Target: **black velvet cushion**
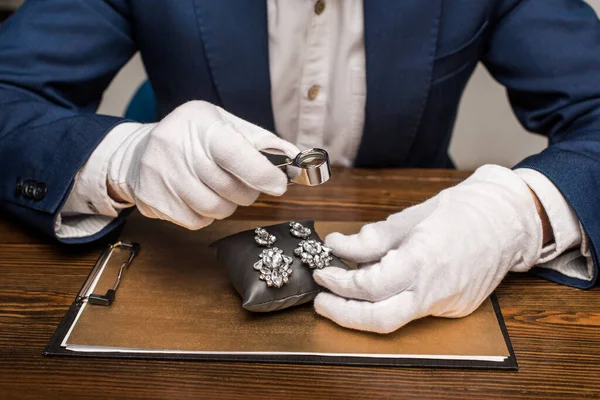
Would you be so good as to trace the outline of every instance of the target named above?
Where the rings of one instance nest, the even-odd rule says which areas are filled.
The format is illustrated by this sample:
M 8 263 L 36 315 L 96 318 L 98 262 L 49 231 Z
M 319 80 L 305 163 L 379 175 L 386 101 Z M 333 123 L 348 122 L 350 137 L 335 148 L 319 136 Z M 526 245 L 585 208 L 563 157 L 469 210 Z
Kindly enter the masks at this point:
M 217 249 L 217 256 L 219 261 L 227 270 L 233 285 L 242 298 L 242 306 L 247 310 L 255 312 L 269 312 L 283 309 L 311 301 L 322 289 L 314 280 L 312 276 L 313 269 L 302 263 L 300 257 L 294 256 L 294 250 L 302 239 L 291 236 L 288 222 L 276 225 L 262 227 L 271 234 L 276 236 L 277 240 L 270 248 L 276 247 L 282 250 L 284 255 L 291 257 L 293 261 L 291 267 L 293 271 L 289 278 L 289 282 L 279 288 L 273 287 L 268 287 L 266 282 L 259 279 L 261 273 L 253 267 L 255 263 L 260 260 L 259 256 L 266 247 L 259 246 L 254 240 L 255 234 L 254 229 L 245 231 L 220 239 L 213 244 Z M 308 239 L 321 240 L 314 228 L 314 221 L 299 221 L 302 225 L 311 229 L 312 233 Z M 341 268 L 350 269 L 347 265 L 338 258 L 332 255 L 333 259 L 329 265 Z

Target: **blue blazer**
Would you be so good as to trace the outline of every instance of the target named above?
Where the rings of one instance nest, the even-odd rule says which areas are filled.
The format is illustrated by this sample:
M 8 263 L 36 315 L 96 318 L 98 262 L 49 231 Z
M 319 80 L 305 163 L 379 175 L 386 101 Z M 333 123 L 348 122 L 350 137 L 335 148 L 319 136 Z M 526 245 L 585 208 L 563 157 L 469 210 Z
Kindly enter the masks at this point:
M 217 104 L 245 119 L 273 131 L 268 55 L 266 2 L 254 0 L 30 0 L 0 28 L 0 207 L 50 235 L 54 235 L 54 221 L 72 186 L 75 175 L 107 132 L 124 119 L 94 114 L 106 86 L 127 60 L 139 49 L 156 96 L 158 116 L 163 116 L 187 100 L 202 99 Z M 505 86 L 516 115 L 528 130 L 548 136 L 550 147 L 518 165 L 539 170 L 558 187 L 576 213 L 591 240 L 594 260 L 597 266 L 600 241 L 600 24 L 593 10 L 580 0 L 521 1 L 517 0 L 365 0 L 364 13 L 367 83 L 366 122 L 355 165 L 363 167 L 452 167 L 447 151 L 460 98 L 477 62 L 481 61 L 495 78 Z M 593 285 L 545 271 L 549 278 L 580 287 Z M 96 239 L 122 223 L 122 216 L 103 231 L 83 241 Z

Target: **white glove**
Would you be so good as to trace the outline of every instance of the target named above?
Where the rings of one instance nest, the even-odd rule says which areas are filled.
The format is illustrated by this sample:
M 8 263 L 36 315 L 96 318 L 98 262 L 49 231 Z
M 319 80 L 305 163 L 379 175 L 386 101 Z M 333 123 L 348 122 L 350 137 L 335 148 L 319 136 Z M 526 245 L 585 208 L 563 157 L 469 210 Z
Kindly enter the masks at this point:
M 542 226 L 532 195 L 523 180 L 511 170 L 498 166 L 489 165 L 480 168 L 469 178 L 460 184 L 443 192 L 423 203 L 391 216 L 387 220 L 365 225 L 358 234 L 347 236 L 337 233 L 328 234 L 324 242 L 341 258 L 364 264 L 359 269 L 348 271 L 333 267 L 314 271 L 315 280 L 333 293 L 320 293 L 315 300 L 315 308 L 318 313 L 345 327 L 382 333 L 389 333 L 416 319 L 430 315 L 445 317 L 461 317 L 472 313 L 493 291 L 509 271 L 528 271 L 539 258 L 542 247 Z
M 108 184 L 116 195 L 127 202 L 136 204 L 141 213 L 147 217 L 167 220 L 189 229 L 199 229 L 209 224 L 215 219 L 222 219 L 231 215 L 239 205 L 251 205 L 261 192 L 276 196 L 282 195 L 287 189 L 287 176 L 257 151 L 269 149 L 294 157 L 299 151 L 297 147 L 267 131 L 235 116 L 218 107 L 204 101 L 193 101 L 182 105 L 157 124 L 147 124 L 132 133 L 111 157 L 108 169 Z

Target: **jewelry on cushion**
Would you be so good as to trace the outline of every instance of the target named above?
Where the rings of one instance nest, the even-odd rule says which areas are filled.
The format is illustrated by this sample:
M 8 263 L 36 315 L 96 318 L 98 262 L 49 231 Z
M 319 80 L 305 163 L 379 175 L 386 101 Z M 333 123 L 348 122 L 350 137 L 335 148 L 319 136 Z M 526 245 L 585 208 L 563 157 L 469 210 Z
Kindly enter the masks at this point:
M 254 239 L 256 243 L 260 246 L 269 247 L 273 244 L 274 244 L 276 240 L 275 236 L 268 233 L 264 228 L 258 227 L 255 230 L 256 235 Z
M 321 269 L 329 266 L 333 258 L 330 254 L 332 250 L 318 241 L 310 239 L 312 240 L 302 240 L 294 251 L 295 255 L 301 258 L 301 262 L 308 265 L 312 269 L 316 268 Z
M 310 236 L 312 232 L 311 229 L 305 227 L 301 224 L 297 222 L 293 221 L 289 221 L 290 229 L 290 233 L 295 237 L 299 238 L 306 239 Z
M 265 281 L 269 287 L 273 287 L 280 288 L 289 281 L 289 277 L 293 271 L 291 267 L 293 260 L 291 257 L 284 255 L 282 250 L 276 247 L 264 249 L 259 256 L 260 260 L 254 263 L 254 269 L 260 272 L 259 279 Z

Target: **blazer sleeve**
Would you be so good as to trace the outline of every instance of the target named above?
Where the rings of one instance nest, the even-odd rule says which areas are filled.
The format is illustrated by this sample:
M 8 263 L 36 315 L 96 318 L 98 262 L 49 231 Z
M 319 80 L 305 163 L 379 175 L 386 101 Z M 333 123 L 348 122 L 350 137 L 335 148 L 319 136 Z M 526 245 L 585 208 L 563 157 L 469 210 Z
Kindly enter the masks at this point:
M 54 226 L 58 214 L 72 187 L 76 174 L 108 131 L 124 119 L 95 114 L 104 90 L 118 71 L 137 50 L 132 37 L 127 0 L 29 0 L 0 27 L 0 172 L 0 209 L 54 237 Z M 122 217 L 117 219 L 103 231 L 83 240 L 90 241 L 104 235 L 122 222 Z
M 541 153 L 526 158 L 515 168 L 529 168 L 539 171 L 552 181 L 573 209 L 590 240 L 590 248 L 595 267 L 594 278 L 590 281 L 569 280 L 559 274 L 553 275 L 549 272 L 547 278 L 582 288 L 594 286 L 598 272 L 598 250 L 600 246 L 600 23 L 593 9 L 582 0 L 503 0 L 496 3 L 497 7 L 492 18 L 487 49 L 482 61 L 493 76 L 506 87 L 509 99 L 517 117 L 527 130 L 545 135 L 549 138 L 549 147 Z

